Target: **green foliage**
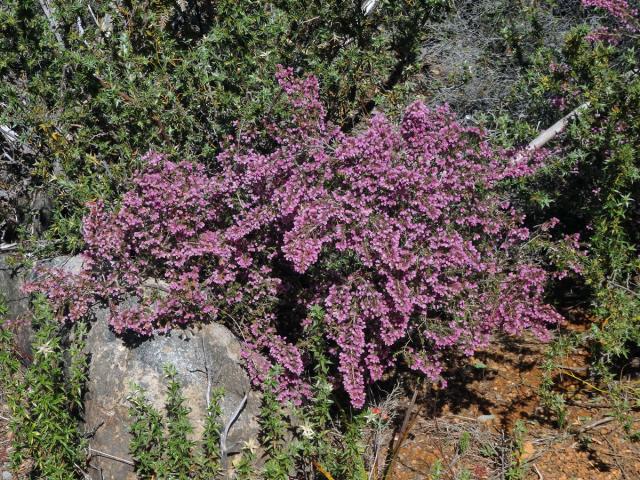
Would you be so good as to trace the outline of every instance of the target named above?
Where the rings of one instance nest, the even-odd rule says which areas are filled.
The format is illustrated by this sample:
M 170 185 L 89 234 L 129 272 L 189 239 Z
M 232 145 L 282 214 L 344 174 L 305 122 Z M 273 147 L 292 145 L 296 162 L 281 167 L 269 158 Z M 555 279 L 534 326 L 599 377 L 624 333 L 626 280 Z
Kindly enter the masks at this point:
M 137 475 L 141 478 L 150 478 L 163 472 L 164 466 L 163 457 L 165 449 L 164 426 L 161 414 L 149 404 L 141 390 L 137 389 L 129 399 L 131 404 L 130 411 L 133 420 L 130 430 L 132 437 L 129 447 L 130 452 L 135 462 Z
M 219 387 L 212 390 L 210 394 L 209 404 L 206 418 L 201 446 L 201 451 L 198 460 L 198 467 L 204 478 L 214 478 L 221 473 L 220 454 L 220 437 L 223 427 L 222 420 L 222 409 L 221 404 L 224 394 L 224 389 Z
M 560 429 L 566 426 L 567 411 L 564 396 L 555 390 L 555 375 L 563 358 L 574 352 L 578 339 L 576 335 L 567 335 L 559 334 L 549 346 L 545 354 L 545 358 L 541 366 L 542 372 L 542 381 L 538 392 L 543 406 L 551 415 Z
M 310 402 L 300 407 L 281 405 L 275 394 L 276 385 L 272 380 L 278 372 L 274 371 L 267 382 L 270 387 L 264 391 L 261 418 L 262 433 L 261 443 L 269 457 L 261 474 L 267 479 L 290 478 L 295 472 L 315 471 L 318 478 L 335 478 L 359 480 L 369 478 L 369 473 L 374 467 L 370 464 L 373 457 L 369 449 L 374 447 L 376 432 L 384 431 L 390 427 L 393 411 L 384 416 L 369 409 L 356 414 L 349 408 L 343 408 L 334 391 L 330 378 L 330 360 L 326 354 L 326 346 L 320 331 L 325 313 L 321 307 L 315 306 L 310 309 L 310 321 L 307 340 L 314 368 L 312 382 L 313 394 Z
M 297 478 L 305 472 L 313 478 L 327 478 L 327 474 L 337 479 L 365 480 L 372 467 L 367 455 L 367 448 L 371 441 L 370 430 L 379 432 L 390 428 L 391 416 L 382 416 L 369 410 L 356 414 L 338 407 L 329 378 L 329 362 L 322 352 L 321 335 L 310 334 L 309 342 L 315 344 L 312 350 L 317 356 L 313 400 L 305 406 L 284 405 L 277 397 L 276 370 L 266 379 L 259 418 L 261 427 L 259 441 L 251 440 L 242 443 L 240 455 L 223 460 L 220 449 L 220 437 L 224 429 L 221 404 L 224 392 L 220 389 L 213 389 L 202 440 L 196 443 L 189 439 L 192 429 L 174 368 L 166 366 L 168 385 L 164 416 L 151 405 L 138 387 L 130 398 L 132 421 L 130 451 L 135 462 L 137 475 L 141 478 L 191 478 L 212 480 L 224 474 L 222 461 L 228 461 L 227 468 L 239 479 L 259 479 L 271 480 Z M 310 331 L 320 326 L 324 311 L 315 307 L 312 311 L 313 323 Z
M 180 384 L 177 380 L 175 367 L 168 365 L 164 367 L 168 383 L 164 417 L 146 399 L 142 390 L 137 387 L 129 399 L 131 405 L 130 410 L 133 421 L 130 430 L 132 437 L 129 448 L 135 463 L 135 470 L 139 478 L 176 479 L 214 479 L 221 473 L 219 440 L 222 429 L 222 414 L 221 403 L 224 393 L 222 389 L 215 389 L 211 394 L 205 426 L 200 445 L 191 440 L 193 428 L 188 417 L 190 410 L 184 405 L 185 399 L 182 394 Z
M 176 379 L 176 371 L 174 366 L 165 366 L 165 374 L 169 382 L 166 403 L 167 427 L 167 441 L 166 450 L 167 454 L 166 463 L 168 471 L 173 475 L 186 478 L 189 474 L 190 468 L 190 457 L 193 446 L 193 442 L 189 440 L 189 435 L 193 433 L 193 428 L 190 423 L 188 417 L 190 410 L 184 404 L 185 400 L 181 393 L 180 386 Z
M 461 436 L 460 437 L 459 442 L 458 449 L 461 455 L 465 453 L 469 448 L 471 444 L 471 434 L 468 432 L 463 432 Z
M 263 401 L 260 415 L 261 435 L 261 442 L 265 447 L 268 457 L 262 473 L 265 479 L 272 480 L 288 479 L 294 472 L 296 458 L 299 453 L 299 443 L 293 441 L 288 434 L 288 425 L 286 421 L 285 412 L 277 397 L 277 383 L 276 379 L 279 372 L 275 371 L 267 378 L 263 395 Z
M 429 475 L 430 480 L 441 480 L 444 471 L 444 467 L 441 459 L 437 458 L 433 463 L 430 469 L 430 477 Z
M 463 469 L 460 473 L 457 478 L 459 480 L 472 480 L 472 474 L 469 470 Z
M 539 224 L 554 216 L 560 220 L 560 234 L 579 234 L 587 255 L 581 259 L 584 283 L 565 283 L 562 291 L 570 290 L 573 297 L 591 304 L 590 315 L 593 320 L 591 328 L 574 342 L 590 348 L 592 355 L 591 382 L 607 393 L 612 405 L 625 405 L 620 398 L 619 368 L 640 346 L 640 235 L 637 228 L 640 212 L 637 201 L 640 196 L 640 80 L 637 71 L 638 37 L 620 28 L 611 30 L 617 39 L 612 42 L 595 40 L 592 26 L 581 25 L 568 32 L 562 48 L 538 48 L 514 96 L 519 107 L 526 98 L 526 106 L 518 119 L 504 117 L 501 127 L 513 144 L 534 138 L 538 126 L 549 126 L 580 105 L 588 105 L 552 145 L 554 151 L 541 171 L 518 186 L 519 203 L 526 211 L 531 224 Z M 551 348 L 543 367 L 545 373 L 541 398 L 560 424 L 564 423 L 564 405 L 562 397 L 553 390 L 554 358 L 562 345 L 557 344 Z M 567 251 L 557 252 L 555 260 L 561 262 L 572 255 Z M 550 259 L 554 252 L 547 251 L 546 256 Z
M 350 127 L 378 103 L 386 100 L 418 64 L 420 47 L 424 39 L 424 23 L 446 9 L 446 0 L 381 1 L 371 15 L 362 15 L 359 1 L 304 2 L 296 0 L 280 0 L 275 2 L 194 0 L 176 3 L 164 0 L 129 0 L 121 2 L 100 2 L 92 8 L 85 0 L 7 0 L 0 7 L 0 125 L 7 125 L 19 134 L 21 148 L 11 148 L 11 154 L 30 171 L 32 187 L 43 187 L 56 202 L 46 234 L 49 251 L 77 251 L 81 246 L 79 231 L 85 203 L 98 198 L 111 200 L 124 190 L 140 155 L 150 149 L 187 159 L 210 162 L 229 134 L 244 129 L 258 118 L 281 114 L 274 74 L 278 63 L 318 75 L 332 120 Z M 53 21 L 46 18 L 41 4 L 49 5 Z
M 526 429 L 522 420 L 517 420 L 514 426 L 512 436 L 512 442 L 510 463 L 506 472 L 505 477 L 508 480 L 522 480 L 525 478 L 528 468 L 522 458 L 524 453 L 524 439 L 526 435 Z
M 85 326 L 80 323 L 73 327 L 71 334 L 73 341 L 71 348 L 66 349 L 61 326 L 54 318 L 46 302 L 38 296 L 34 301 L 34 314 L 32 323 L 34 330 L 32 363 L 23 368 L 13 349 L 13 339 L 8 330 L 0 329 L 0 381 L 11 415 L 10 428 L 13 434 L 11 460 L 14 468 L 31 463 L 31 478 L 40 478 L 65 480 L 82 477 L 86 458 L 86 443 L 79 429 L 78 420 L 81 407 L 82 391 L 87 367 L 86 356 L 82 353 L 84 338 Z M 64 362 L 65 349 L 69 356 L 68 368 L 65 373 Z

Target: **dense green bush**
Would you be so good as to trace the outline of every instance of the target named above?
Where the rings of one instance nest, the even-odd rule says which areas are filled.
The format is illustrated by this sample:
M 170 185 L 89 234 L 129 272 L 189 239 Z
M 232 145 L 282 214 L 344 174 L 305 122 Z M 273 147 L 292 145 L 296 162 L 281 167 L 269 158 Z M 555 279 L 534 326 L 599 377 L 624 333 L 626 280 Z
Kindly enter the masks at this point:
M 67 480 L 71 478 L 81 478 L 86 462 L 86 442 L 80 431 L 78 421 L 82 406 L 82 393 L 86 370 L 86 358 L 82 351 L 86 324 L 79 323 L 74 326 L 72 334 L 73 340 L 69 340 L 69 332 L 63 333 L 60 325 L 43 299 L 38 296 L 34 303 L 33 327 L 35 331 L 33 342 L 33 357 L 27 367 L 23 366 L 15 353 L 10 332 L 0 327 L 0 388 L 11 415 L 10 428 L 12 435 L 11 463 L 14 468 L 26 470 L 32 478 L 43 478 L 55 480 Z M 4 314 L 0 308 L 0 320 L 4 321 Z
M 111 199 L 126 187 L 128 176 L 140 155 L 150 149 L 192 160 L 210 161 L 226 136 L 254 122 L 257 117 L 278 115 L 278 90 L 273 78 L 278 63 L 319 76 L 331 118 L 349 128 L 378 103 L 396 92 L 413 69 L 417 68 L 419 49 L 424 36 L 423 25 L 446 7 L 445 0 L 381 1 L 370 15 L 364 15 L 358 1 L 305 2 L 294 0 L 270 2 L 135 0 L 91 3 L 84 0 L 10 0 L 0 6 L 0 125 L 10 129 L 18 138 L 0 135 L 0 145 L 13 162 L 10 168 L 30 177 L 31 191 L 41 187 L 56 201 L 52 212 L 40 215 L 54 251 L 77 251 L 80 247 L 79 226 L 85 202 L 96 198 Z M 20 224 L 29 223 L 29 207 L 15 201 L 5 209 L 8 221 L 3 236 L 12 241 Z
M 584 250 L 588 253 L 584 261 L 584 285 L 574 285 L 574 302 L 591 303 L 594 320 L 589 331 L 581 336 L 580 343 L 590 346 L 594 354 L 594 373 L 613 394 L 619 387 L 613 380 L 637 352 L 640 345 L 640 208 L 640 79 L 638 73 L 639 19 L 630 15 L 623 23 L 606 9 L 590 19 L 593 25 L 580 25 L 567 35 L 562 49 L 539 49 L 520 84 L 517 96 L 527 98 L 526 116 L 512 122 L 510 130 L 516 140 L 522 141 L 535 135 L 537 124 L 549 125 L 578 106 L 588 106 L 553 145 L 554 152 L 544 169 L 521 185 L 521 205 L 527 210 L 530 223 L 537 223 L 557 217 L 564 232 L 580 234 Z M 594 2 L 605 6 L 617 2 Z M 628 10 L 633 12 L 633 1 Z
M 224 428 L 221 417 L 222 413 L 220 402 L 225 392 L 219 389 L 212 391 L 201 446 L 190 439 L 193 429 L 188 418 L 189 409 L 181 392 L 181 387 L 176 378 L 176 372 L 174 366 L 166 365 L 165 372 L 168 382 L 165 417 L 151 406 L 139 389 L 129 398 L 131 405 L 130 411 L 133 421 L 130 430 L 132 437 L 130 450 L 135 463 L 136 473 L 140 479 L 153 478 L 177 478 L 214 479 L 221 473 L 221 454 L 219 440 Z

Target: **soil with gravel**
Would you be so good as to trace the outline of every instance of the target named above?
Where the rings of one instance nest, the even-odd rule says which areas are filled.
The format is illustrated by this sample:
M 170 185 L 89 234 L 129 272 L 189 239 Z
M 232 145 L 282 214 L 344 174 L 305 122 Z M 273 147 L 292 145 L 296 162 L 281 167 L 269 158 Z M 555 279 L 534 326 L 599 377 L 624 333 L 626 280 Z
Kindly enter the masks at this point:
M 418 480 L 434 478 L 446 480 L 470 479 L 485 480 L 501 479 L 516 480 L 585 480 L 640 479 L 640 444 L 630 439 L 601 388 L 588 378 L 588 352 L 581 349 L 562 359 L 561 367 L 554 371 L 558 392 L 565 396 L 568 417 L 561 429 L 542 407 L 538 393 L 543 377 L 541 366 L 545 358 L 546 345 L 530 336 L 515 340 L 505 339 L 480 352 L 458 371 L 446 390 L 426 392 L 415 404 L 405 432 L 399 432 L 395 442 L 402 441 L 394 460 L 390 478 L 397 480 Z M 629 389 L 640 387 L 640 382 L 628 364 L 621 373 L 622 383 Z M 568 312 L 569 323 L 563 328 L 580 331 L 588 328 L 590 321 Z M 640 421 L 640 410 L 631 408 L 628 420 L 634 431 Z

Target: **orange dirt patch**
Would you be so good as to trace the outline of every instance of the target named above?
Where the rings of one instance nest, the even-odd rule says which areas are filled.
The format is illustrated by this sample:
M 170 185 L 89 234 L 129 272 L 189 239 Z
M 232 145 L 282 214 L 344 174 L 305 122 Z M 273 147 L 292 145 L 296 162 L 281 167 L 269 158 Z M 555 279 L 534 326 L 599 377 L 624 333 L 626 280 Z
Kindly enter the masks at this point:
M 611 418 L 615 413 L 587 375 L 588 352 L 579 350 L 562 360 L 562 367 L 555 372 L 559 392 L 564 394 L 567 404 L 567 418 L 564 428 L 558 428 L 542 407 L 538 393 L 543 376 L 542 367 L 546 345 L 530 336 L 519 340 L 505 339 L 481 352 L 459 369 L 446 390 L 426 392 L 416 406 L 417 413 L 395 458 L 391 478 L 399 480 L 418 480 L 436 478 L 447 480 L 470 479 L 581 480 L 640 479 L 640 444 L 630 440 L 621 423 Z M 636 429 L 640 418 L 640 412 L 632 411 L 628 420 Z M 514 441 L 516 421 L 525 428 L 518 441 Z M 567 328 L 582 331 L 586 323 L 575 322 Z M 639 382 L 629 378 L 630 383 Z

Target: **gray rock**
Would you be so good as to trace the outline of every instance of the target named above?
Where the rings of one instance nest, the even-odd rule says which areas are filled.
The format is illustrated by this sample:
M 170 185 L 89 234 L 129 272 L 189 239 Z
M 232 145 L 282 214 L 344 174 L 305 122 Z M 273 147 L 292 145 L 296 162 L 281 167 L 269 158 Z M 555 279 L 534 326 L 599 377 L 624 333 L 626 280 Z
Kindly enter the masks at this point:
M 76 273 L 80 271 L 82 261 L 80 256 L 70 257 L 60 257 L 39 262 L 37 267 L 33 269 L 29 269 L 12 265 L 9 254 L 0 255 L 0 292 L 4 297 L 8 305 L 7 325 L 14 334 L 16 346 L 24 362 L 29 364 L 31 357 L 31 347 L 32 333 L 30 313 L 30 301 L 29 296 L 22 293 L 21 288 L 25 283 L 36 279 L 38 267 L 51 267 L 62 268 L 68 271 Z
M 2 474 L 2 480 L 11 480 L 13 479 L 13 475 L 8 471 L 3 471 Z
M 211 324 L 173 331 L 169 334 L 157 336 L 131 344 L 116 336 L 107 325 L 106 310 L 97 309 L 86 342 L 86 351 L 89 356 L 89 369 L 84 402 L 84 432 L 94 432 L 89 439 L 91 453 L 89 474 L 95 479 L 114 480 L 135 479 L 129 453 L 130 436 L 128 430 L 131 424 L 128 398 L 137 383 L 146 393 L 146 397 L 155 408 L 164 413 L 167 384 L 163 371 L 164 364 L 171 364 L 177 369 L 177 380 L 181 383 L 187 406 L 192 410 L 189 417 L 194 429 L 194 441 L 201 437 L 206 416 L 208 388 L 223 386 L 225 393 L 222 405 L 224 423 L 231 417 L 247 393 L 246 405 L 230 429 L 227 445 L 230 452 L 238 451 L 241 443 L 258 435 L 259 394 L 251 390 L 248 376 L 240 364 L 240 343 L 228 329 L 218 324 Z M 20 348 L 26 352 L 30 351 L 31 329 L 29 318 L 29 299 L 19 290 L 24 282 L 35 279 L 37 270 L 16 270 L 9 265 L 5 256 L 0 256 L 0 290 L 8 300 L 9 314 Z M 61 268 L 77 274 L 82 266 L 81 256 L 71 257 L 60 257 L 41 262 L 40 266 Z M 22 322 L 14 321 L 22 317 L 26 319 Z
M 260 401 L 258 393 L 251 391 L 248 376 L 240 364 L 240 343 L 226 327 L 214 324 L 174 331 L 167 335 L 156 336 L 133 346 L 125 343 L 108 328 L 104 312 L 97 312 L 95 321 L 87 337 L 87 352 L 91 355 L 87 389 L 84 405 L 85 431 L 96 433 L 88 440 L 93 454 L 90 462 L 92 475 L 97 479 L 114 480 L 134 478 L 131 465 L 108 457 L 115 457 L 131 462 L 128 450 L 130 438 L 128 431 L 131 421 L 128 411 L 130 405 L 127 399 L 132 392 L 134 383 L 146 391 L 146 397 L 157 410 L 164 412 L 167 384 L 163 371 L 164 364 L 171 364 L 177 368 L 177 379 L 182 385 L 182 392 L 191 411 L 189 417 L 194 429 L 194 439 L 200 438 L 203 431 L 207 408 L 207 389 L 219 386 L 224 387 L 225 395 L 222 403 L 224 422 L 228 421 L 247 393 L 247 404 L 230 430 L 227 445 L 230 450 L 238 449 L 241 442 L 257 437 L 258 431 L 257 419 Z
M 495 420 L 496 420 L 497 417 L 496 416 L 492 414 L 487 414 L 489 415 L 482 415 L 477 417 L 477 421 L 481 423 L 489 423 Z
M 31 273 L 23 268 L 18 268 L 12 266 L 8 255 L 0 255 L 0 292 L 7 304 L 8 310 L 6 326 L 14 333 L 17 348 L 21 355 L 25 360 L 30 358 L 31 323 L 29 319 L 29 298 L 20 291 L 21 287 Z

